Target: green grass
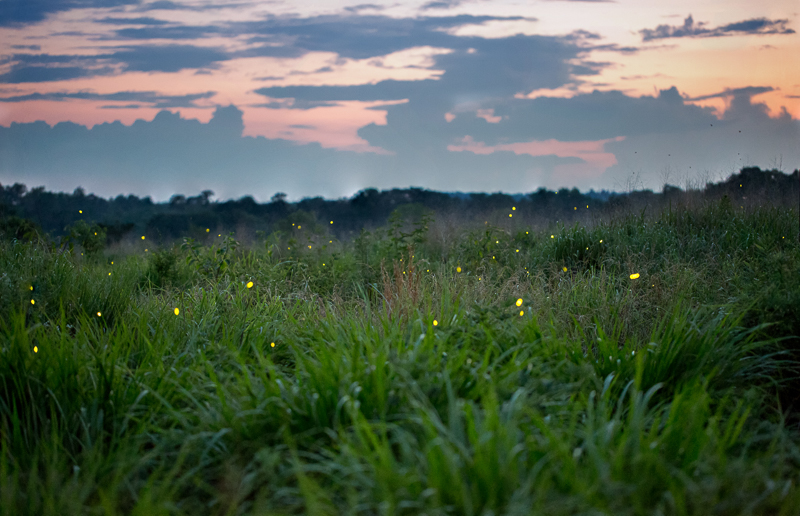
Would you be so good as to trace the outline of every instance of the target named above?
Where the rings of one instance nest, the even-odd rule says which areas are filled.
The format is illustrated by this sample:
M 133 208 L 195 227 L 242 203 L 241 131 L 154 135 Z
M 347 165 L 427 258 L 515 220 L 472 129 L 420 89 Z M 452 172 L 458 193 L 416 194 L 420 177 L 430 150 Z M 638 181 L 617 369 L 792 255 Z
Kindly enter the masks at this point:
M 629 216 L 584 227 L 553 227 L 539 232 L 522 226 L 457 228 L 453 234 L 399 228 L 362 234 L 356 242 L 276 236 L 249 248 L 225 237 L 158 250 L 145 241 L 87 256 L 38 243 L 0 242 L 0 511 L 4 514 L 429 514 L 676 514 L 797 514 L 800 506 L 799 357 L 800 256 L 796 211 L 776 209 L 737 210 L 723 201 L 694 210 L 675 209 L 654 217 Z

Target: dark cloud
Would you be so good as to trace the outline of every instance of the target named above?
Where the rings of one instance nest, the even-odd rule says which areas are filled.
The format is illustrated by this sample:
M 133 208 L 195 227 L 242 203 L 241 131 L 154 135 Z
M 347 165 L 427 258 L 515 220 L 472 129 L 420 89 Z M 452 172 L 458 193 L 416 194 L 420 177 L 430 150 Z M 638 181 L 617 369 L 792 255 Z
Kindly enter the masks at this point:
M 429 46 L 444 48 L 464 48 L 477 38 L 464 38 L 447 34 L 445 30 L 467 25 L 473 25 L 499 20 L 510 21 L 531 19 L 519 16 L 504 17 L 463 15 L 453 16 L 409 18 L 394 18 L 376 15 L 354 16 L 320 16 L 305 18 L 283 17 L 270 17 L 264 20 L 230 24 L 229 29 L 239 34 L 252 34 L 251 42 L 266 42 L 281 48 L 289 46 L 303 51 L 318 51 L 335 52 L 344 58 L 363 59 L 381 56 L 412 47 Z M 275 51 L 265 47 L 264 51 Z
M 713 98 L 720 98 L 743 97 L 750 98 L 756 95 L 776 90 L 772 87 L 756 87 L 750 86 L 750 87 L 727 89 L 721 92 L 692 98 L 688 98 L 685 100 L 694 101 L 706 100 Z
M 154 26 L 139 28 L 127 28 L 115 30 L 113 39 L 136 39 L 140 40 L 161 39 L 199 39 L 211 35 L 221 33 L 221 28 L 214 26 L 196 26 L 179 25 L 170 27 L 160 26 Z
M 150 122 L 140 120 L 127 127 L 120 123 L 100 124 L 91 129 L 72 123 L 60 123 L 53 127 L 41 122 L 0 127 L 0 174 L 28 184 L 43 184 L 52 189 L 71 191 L 78 185 L 91 185 L 95 194 L 112 196 L 125 192 L 165 199 L 174 193 L 213 189 L 222 199 L 250 195 L 266 202 L 277 190 L 286 192 L 292 197 L 319 195 L 333 198 L 349 195 L 367 186 L 382 188 L 422 185 L 443 190 L 528 191 L 537 187 L 540 176 L 560 164 L 581 162 L 575 158 L 518 156 L 508 151 L 486 156 L 449 152 L 445 149 L 422 156 L 412 152 L 396 156 L 357 153 L 325 149 L 316 144 L 299 145 L 287 140 L 243 137 L 242 113 L 234 106 L 217 109 L 211 121 L 206 125 L 163 110 Z
M 422 10 L 439 9 L 446 9 L 455 7 L 459 6 L 462 2 L 462 0 L 435 0 L 428 2 L 421 7 Z
M 0 98 L 0 102 L 12 103 L 36 100 L 63 101 L 78 99 L 83 100 L 113 101 L 126 102 L 139 102 L 146 105 L 133 104 L 126 107 L 174 108 L 179 107 L 199 107 L 194 103 L 198 100 L 212 98 L 217 93 L 212 91 L 201 93 L 181 95 L 177 96 L 163 95 L 153 91 L 126 91 L 107 94 L 100 94 L 89 92 L 34 93 L 10 97 Z M 116 106 L 107 106 L 111 108 Z
M 104 8 L 138 4 L 141 0 L 1 0 L 0 5 L 0 26 L 22 26 L 41 22 L 50 14 L 76 9 L 89 8 Z
M 375 4 L 357 4 L 359 5 L 349 6 L 343 9 L 347 12 L 354 13 L 354 14 L 359 12 L 363 10 L 383 10 L 385 7 Z
M 15 54 L 3 60 L 7 63 L 13 63 L 7 72 L 0 75 L 0 83 L 51 82 L 100 75 L 105 75 L 113 73 L 114 69 L 99 61 L 96 57 L 75 55 L 27 54 Z
M 170 22 L 149 17 L 125 18 L 106 17 L 101 19 L 95 20 L 96 23 L 110 24 L 115 25 L 168 25 Z
M 114 52 L 107 57 L 117 62 L 123 63 L 126 71 L 161 72 L 176 72 L 184 69 L 203 68 L 215 68 L 219 62 L 229 59 L 228 55 L 223 51 L 213 48 L 185 45 L 143 45 L 128 47 Z
M 795 34 L 794 30 L 787 27 L 788 19 L 770 20 L 766 18 L 757 18 L 729 24 L 713 28 L 707 27 L 707 23 L 701 22 L 695 23 L 693 17 L 689 15 L 682 26 L 659 25 L 654 29 L 643 29 L 639 31 L 644 42 L 648 41 L 671 38 L 692 37 L 719 37 L 740 34 L 752 34 L 756 35 L 773 34 Z

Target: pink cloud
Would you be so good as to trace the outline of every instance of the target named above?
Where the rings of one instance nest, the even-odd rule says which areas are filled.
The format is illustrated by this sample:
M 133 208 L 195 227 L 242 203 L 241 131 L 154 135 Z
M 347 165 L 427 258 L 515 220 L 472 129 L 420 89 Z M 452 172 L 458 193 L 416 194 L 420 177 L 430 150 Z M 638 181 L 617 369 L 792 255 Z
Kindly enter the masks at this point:
M 616 157 L 613 153 L 605 151 L 604 147 L 606 143 L 625 140 L 624 136 L 601 140 L 591 141 L 561 141 L 553 139 L 538 141 L 522 142 L 489 146 L 482 142 L 475 142 L 471 136 L 465 136 L 458 145 L 448 145 L 447 149 L 452 152 L 468 151 L 477 154 L 487 155 L 497 151 L 510 151 L 516 154 L 527 154 L 533 156 L 542 156 L 553 155 L 564 158 L 569 157 L 576 157 L 582 159 L 583 163 L 562 164 L 555 167 L 554 173 L 561 181 L 572 182 L 599 177 L 610 167 L 618 163 Z

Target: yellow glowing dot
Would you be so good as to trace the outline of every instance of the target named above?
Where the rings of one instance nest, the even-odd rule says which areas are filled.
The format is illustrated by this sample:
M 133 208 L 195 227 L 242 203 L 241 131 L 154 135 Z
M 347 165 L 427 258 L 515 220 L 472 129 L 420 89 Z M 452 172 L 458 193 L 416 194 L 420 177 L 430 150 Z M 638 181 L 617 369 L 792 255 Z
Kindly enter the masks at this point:
M 603 243 L 603 240 L 602 239 L 598 242 Z
M 517 254 L 519 251 L 519 249 L 516 249 Z
M 499 243 L 499 240 L 496 240 L 496 243 Z
M 512 207 L 512 211 L 515 211 L 517 209 L 514 207 Z
M 30 286 L 30 290 L 33 291 L 33 286 Z
M 426 272 L 430 272 L 429 268 L 428 270 L 427 268 Z
M 740 187 L 742 187 L 742 184 L 740 184 Z
M 513 215 L 514 214 L 509 214 L 509 217 L 512 217 Z
M 109 272 L 108 275 L 111 276 L 111 272 Z
M 640 277 L 640 275 L 639 273 L 635 273 L 630 275 L 630 279 L 636 279 Z
M 273 342 L 272 341 L 270 345 L 273 349 L 275 347 L 275 343 Z
M 79 214 L 82 214 L 82 210 L 79 210 Z
M 327 265 L 325 263 L 324 262 L 322 265 L 323 267 Z
M 333 222 L 331 219 L 330 224 L 333 224 Z
M 98 311 L 97 314 L 98 317 L 101 317 L 102 315 L 100 311 Z
M 292 223 L 292 226 L 295 226 L 295 223 Z
M 522 305 L 523 304 L 523 300 L 522 298 L 518 298 L 516 302 L 516 306 L 518 307 Z
M 145 240 L 145 236 L 143 234 L 141 237 L 142 240 Z
M 292 248 L 288 247 L 286 248 L 289 250 Z
M 586 247 L 586 251 L 587 250 L 590 248 Z
M 586 206 L 588 210 L 589 206 L 589 205 Z
M 301 226 L 300 225 L 296 226 L 299 228 L 297 229 L 301 229 Z
M 404 276 L 406 273 L 406 271 L 403 271 Z
M 433 321 L 433 325 L 436 326 L 438 326 L 438 321 L 434 319 Z
M 528 230 L 527 232 L 526 230 L 526 235 L 529 234 Z
M 248 289 L 253 287 L 254 283 L 251 281 L 249 281 L 246 286 Z
M 481 277 L 479 277 L 478 280 L 481 281 Z
M 33 305 L 35 304 L 35 300 L 33 299 L 31 299 L 31 304 Z
M 554 235 L 551 235 L 551 239 L 554 239 Z
M 330 240 L 329 243 L 332 243 L 332 240 Z
M 568 270 L 566 266 L 563 267 L 563 272 L 567 272 L 567 270 Z
M 111 261 L 111 265 L 115 264 L 113 263 L 115 262 Z
M 462 269 L 461 268 L 459 265 L 456 270 L 457 270 L 458 273 L 460 273 Z
M 208 234 L 210 232 L 210 228 L 207 228 L 206 231 Z
M 577 210 L 577 207 L 574 207 L 574 210 Z
M 98 233 L 94 232 L 94 235 L 97 236 L 97 234 Z
M 522 309 L 519 313 L 520 316 L 523 316 L 524 315 L 524 311 Z
M 493 261 L 495 258 L 495 256 L 492 256 Z
M 179 315 L 180 311 L 178 307 L 174 308 L 174 311 L 173 311 L 176 316 Z
M 308 245 L 308 248 L 310 249 L 313 247 L 310 245 Z
M 148 250 L 146 247 L 145 252 L 148 252 Z
M 221 237 L 221 234 L 218 234 L 218 237 Z
M 34 346 L 34 352 L 37 353 L 38 353 L 38 347 L 36 346 Z

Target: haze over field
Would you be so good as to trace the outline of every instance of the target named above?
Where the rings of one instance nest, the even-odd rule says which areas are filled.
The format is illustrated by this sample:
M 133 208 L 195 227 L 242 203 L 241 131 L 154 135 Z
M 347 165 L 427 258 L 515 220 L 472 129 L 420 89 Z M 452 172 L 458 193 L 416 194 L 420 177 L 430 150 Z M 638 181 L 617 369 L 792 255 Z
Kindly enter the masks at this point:
M 800 45 L 797 1 L 752 2 L 748 1 L 440 1 L 404 2 L 306 1 L 280 2 L 166 0 L 0 0 L 0 181 L 70 191 L 79 186 L 104 197 L 131 193 L 164 201 L 177 192 L 193 195 L 210 188 L 222 199 L 250 195 L 263 202 L 280 190 L 293 199 L 309 196 L 341 197 L 368 187 L 386 188 L 416 186 L 437 190 L 528 192 L 541 187 L 624 188 L 634 176 L 642 187 L 656 188 L 690 177 L 722 178 L 748 164 L 792 170 L 800 165 Z

